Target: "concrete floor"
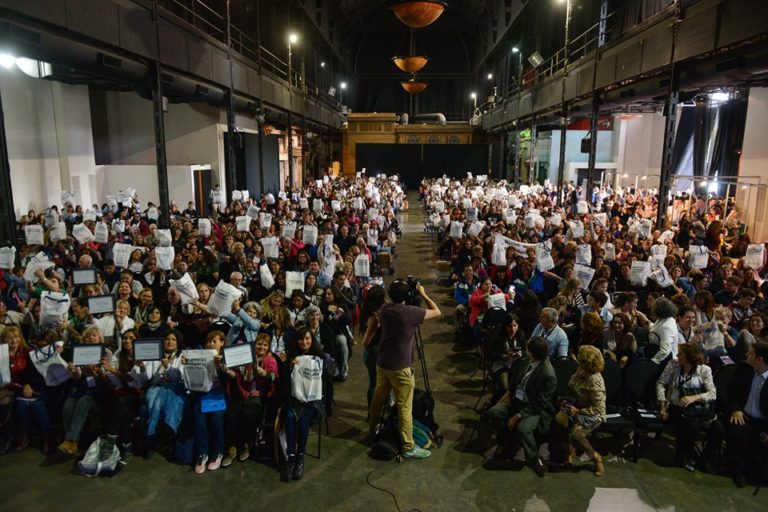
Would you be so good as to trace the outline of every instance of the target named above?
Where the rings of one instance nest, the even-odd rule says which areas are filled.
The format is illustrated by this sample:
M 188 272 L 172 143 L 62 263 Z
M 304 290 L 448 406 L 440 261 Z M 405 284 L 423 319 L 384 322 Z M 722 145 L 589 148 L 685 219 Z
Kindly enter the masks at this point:
M 493 448 L 473 432 L 478 416 L 472 409 L 480 391 L 480 377 L 469 378 L 478 365 L 474 354 L 455 349 L 452 343 L 452 301 L 447 287 L 434 285 L 435 267 L 430 240 L 422 233 L 423 217 L 415 197 L 411 197 L 412 210 L 403 216 L 405 232 L 397 261 L 397 276 L 414 275 L 420 277 L 443 310 L 444 318 L 426 324 L 422 330 L 430 379 L 436 400 L 435 415 L 446 441 L 428 460 L 399 463 L 370 460 L 362 441 L 367 431 L 365 400 L 367 379 L 359 345 L 353 355 L 349 381 L 336 387 L 337 406 L 330 422 L 331 436 L 323 438 L 321 461 L 308 456 L 304 481 L 282 484 L 275 468 L 258 462 L 235 463 L 230 468 L 198 476 L 189 467 L 174 465 L 157 456 L 149 462 L 134 457 L 118 477 L 90 479 L 77 475 L 71 462 L 47 462 L 36 449 L 0 457 L 0 511 L 63 510 L 75 507 L 80 510 L 145 511 L 182 509 L 208 511 L 217 506 L 227 510 L 316 510 L 386 512 L 398 510 L 391 496 L 366 484 L 366 480 L 395 494 L 401 511 L 616 511 L 629 512 L 653 510 L 676 511 L 742 510 L 768 510 L 768 488 L 753 497 L 753 488 L 736 489 L 728 477 L 686 472 L 669 464 L 671 453 L 663 441 L 648 443 L 638 464 L 606 454 L 606 476 L 597 479 L 586 465 L 583 471 L 547 475 L 539 480 L 530 469 L 514 470 L 487 460 Z M 315 453 L 317 438 L 316 430 L 310 439 L 309 453 Z M 417 370 L 417 386 L 424 380 Z

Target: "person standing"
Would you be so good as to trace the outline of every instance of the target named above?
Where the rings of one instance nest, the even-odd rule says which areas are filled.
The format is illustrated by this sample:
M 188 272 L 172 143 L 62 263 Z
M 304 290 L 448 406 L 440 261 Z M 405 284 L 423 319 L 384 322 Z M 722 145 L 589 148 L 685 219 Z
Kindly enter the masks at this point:
M 413 367 L 414 338 L 417 328 L 423 321 L 440 317 L 442 312 L 420 284 L 416 284 L 416 290 L 426 305 L 427 309 L 405 304 L 410 292 L 410 285 L 402 280 L 396 280 L 387 288 L 390 301 L 381 306 L 378 317 L 381 325 L 376 385 L 370 408 L 370 428 L 373 435 L 380 420 L 384 403 L 391 390 L 394 394 L 404 458 L 429 458 L 430 452 L 416 445 L 413 438 L 413 429 L 412 406 L 415 384 L 415 373 Z

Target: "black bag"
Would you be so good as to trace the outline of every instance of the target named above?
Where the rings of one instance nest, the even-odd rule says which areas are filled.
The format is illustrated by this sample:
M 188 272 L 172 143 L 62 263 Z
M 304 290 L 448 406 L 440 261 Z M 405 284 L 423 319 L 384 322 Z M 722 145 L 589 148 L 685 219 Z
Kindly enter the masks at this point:
M 398 455 L 400 448 L 400 439 L 398 423 L 396 414 L 391 414 L 385 422 L 377 436 L 376 440 L 369 453 L 371 457 L 377 460 L 388 461 L 394 460 Z
M 434 410 L 435 402 L 430 392 L 429 392 L 418 389 L 414 390 L 412 413 L 414 419 L 429 427 L 436 439 L 442 439 L 437 434 L 439 427 L 434 418 Z

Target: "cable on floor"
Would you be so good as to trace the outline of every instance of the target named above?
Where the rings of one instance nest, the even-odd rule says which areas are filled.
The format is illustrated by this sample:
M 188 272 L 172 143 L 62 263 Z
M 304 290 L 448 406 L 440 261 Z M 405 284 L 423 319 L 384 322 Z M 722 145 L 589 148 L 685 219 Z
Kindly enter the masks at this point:
M 377 486 L 370 482 L 370 478 L 372 474 L 379 470 L 385 466 L 382 466 L 371 471 L 367 474 L 366 479 L 366 483 L 373 488 L 377 490 L 385 493 L 391 496 L 394 502 L 398 512 L 403 512 L 399 505 L 396 495 L 392 492 L 386 489 Z M 413 508 L 408 510 L 408 512 L 421 512 L 421 510 L 417 508 Z

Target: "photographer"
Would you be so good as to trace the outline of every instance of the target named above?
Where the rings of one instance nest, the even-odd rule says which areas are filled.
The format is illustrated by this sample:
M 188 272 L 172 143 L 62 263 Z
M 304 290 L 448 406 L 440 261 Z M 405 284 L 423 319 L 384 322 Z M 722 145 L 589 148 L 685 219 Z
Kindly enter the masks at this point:
M 380 420 L 383 405 L 391 389 L 394 393 L 404 458 L 427 458 L 431 453 L 414 444 L 413 435 L 412 406 L 415 383 L 413 363 L 414 337 L 418 327 L 423 321 L 441 316 L 441 311 L 419 283 L 415 283 L 415 290 L 427 306 L 427 309 L 405 304 L 411 294 L 411 284 L 402 280 L 396 280 L 388 287 L 388 293 L 391 303 L 386 303 L 379 309 L 379 320 L 381 324 L 381 334 L 377 364 L 377 380 L 370 411 L 370 428 L 373 435 Z

